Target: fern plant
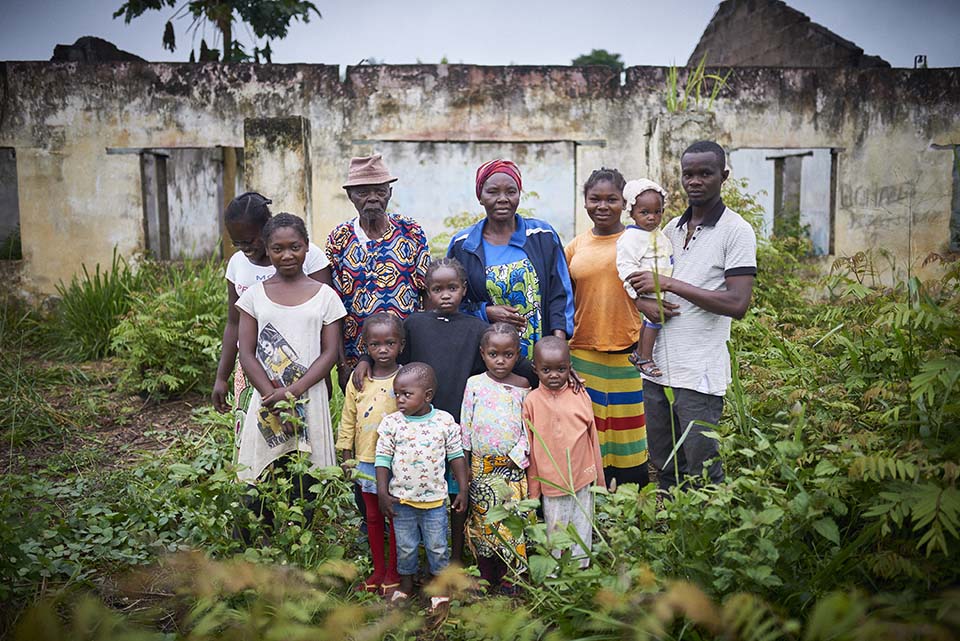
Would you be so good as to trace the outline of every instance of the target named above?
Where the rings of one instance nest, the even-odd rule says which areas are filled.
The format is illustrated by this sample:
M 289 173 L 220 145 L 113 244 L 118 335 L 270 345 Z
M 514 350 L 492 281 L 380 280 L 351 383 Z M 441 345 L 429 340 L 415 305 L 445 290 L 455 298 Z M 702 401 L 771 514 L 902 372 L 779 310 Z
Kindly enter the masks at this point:
M 225 298 L 220 260 L 209 260 L 185 263 L 182 267 L 172 267 L 164 274 L 161 268 L 154 268 L 159 276 L 154 289 L 134 295 L 131 309 L 111 334 L 111 346 L 124 364 L 123 382 L 137 391 L 156 397 L 182 394 L 191 390 L 206 387 L 213 380 L 225 319 Z

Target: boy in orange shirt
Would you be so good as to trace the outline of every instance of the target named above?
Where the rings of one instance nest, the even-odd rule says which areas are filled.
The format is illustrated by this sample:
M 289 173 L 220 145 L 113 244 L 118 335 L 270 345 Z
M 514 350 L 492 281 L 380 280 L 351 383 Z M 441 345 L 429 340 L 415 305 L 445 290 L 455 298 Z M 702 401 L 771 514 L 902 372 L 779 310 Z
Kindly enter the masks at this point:
M 530 464 L 527 471 L 530 498 L 541 498 L 548 534 L 563 529 L 572 524 L 586 549 L 577 544 L 573 548 L 574 557 L 579 558 L 581 568 L 589 565 L 589 551 L 591 547 L 594 500 L 591 488 L 594 484 L 604 486 L 603 466 L 591 400 L 585 392 L 575 393 L 568 384 L 568 375 L 571 367 L 569 349 L 566 342 L 558 337 L 546 336 L 534 346 L 534 367 L 541 385 L 524 399 L 522 415 L 528 426 L 528 441 L 530 445 Z M 559 556 L 559 550 L 553 550 L 554 556 Z

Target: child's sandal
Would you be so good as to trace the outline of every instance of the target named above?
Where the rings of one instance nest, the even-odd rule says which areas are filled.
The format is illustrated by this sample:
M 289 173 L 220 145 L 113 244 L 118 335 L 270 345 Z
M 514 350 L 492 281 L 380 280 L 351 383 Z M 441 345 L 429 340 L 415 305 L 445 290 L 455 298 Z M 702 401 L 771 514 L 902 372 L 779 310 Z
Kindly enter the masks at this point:
M 410 595 L 397 588 L 392 594 L 389 601 L 391 605 L 400 606 L 405 604 L 409 601 Z
M 379 592 L 382 597 L 389 599 L 391 599 L 394 594 L 399 591 L 400 583 L 398 580 L 397 582 L 383 583 L 379 586 Z
M 380 591 L 381 587 L 381 579 L 377 577 L 371 576 L 358 585 L 355 589 L 356 592 L 368 592 L 375 593 Z
M 450 597 L 446 596 L 435 596 L 431 598 L 431 604 L 427 614 L 433 616 L 442 615 L 449 611 L 450 603 Z

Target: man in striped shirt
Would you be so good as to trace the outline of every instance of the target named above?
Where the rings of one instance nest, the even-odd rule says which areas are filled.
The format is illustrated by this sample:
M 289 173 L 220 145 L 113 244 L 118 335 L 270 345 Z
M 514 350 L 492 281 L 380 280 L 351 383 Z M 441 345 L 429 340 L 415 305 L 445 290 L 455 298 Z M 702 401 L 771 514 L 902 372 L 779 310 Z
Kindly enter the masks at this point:
M 738 213 L 726 208 L 721 198 L 721 186 L 728 176 L 723 148 L 711 141 L 700 141 L 688 147 L 681 157 L 681 183 L 690 204 L 682 216 L 669 222 L 663 230 L 673 243 L 675 258 L 673 277 L 659 276 L 658 285 L 663 295 L 664 323 L 655 345 L 654 358 L 663 373 L 658 378 L 644 374 L 644 404 L 650 457 L 657 470 L 659 487 L 665 490 L 688 477 L 693 483 L 705 470 L 710 482 L 719 483 L 724 479 L 716 437 L 710 426 L 720 423 L 724 395 L 731 378 L 727 346 L 732 318 L 742 318 L 749 307 L 756 270 L 756 236 L 751 226 Z M 650 271 L 633 274 L 629 280 L 638 293 L 652 293 L 658 288 Z M 640 299 L 644 316 L 657 323 L 661 318 L 656 299 Z M 674 400 L 671 408 L 664 388 L 672 387 Z M 676 445 L 687 432 L 681 446 Z

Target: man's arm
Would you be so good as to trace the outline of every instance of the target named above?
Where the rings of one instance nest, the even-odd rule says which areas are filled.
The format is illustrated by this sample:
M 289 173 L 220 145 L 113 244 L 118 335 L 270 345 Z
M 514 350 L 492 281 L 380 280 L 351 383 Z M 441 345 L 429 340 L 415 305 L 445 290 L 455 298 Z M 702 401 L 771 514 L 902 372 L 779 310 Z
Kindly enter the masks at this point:
M 744 316 L 749 306 L 755 277 L 751 275 L 728 276 L 725 280 L 726 289 L 715 291 L 705 290 L 674 278 L 660 275 L 659 280 L 660 291 L 674 293 L 708 312 L 739 319 Z M 630 276 L 630 284 L 640 293 L 650 293 L 655 291 L 653 272 L 639 272 Z M 642 310 L 646 316 L 646 310 Z

